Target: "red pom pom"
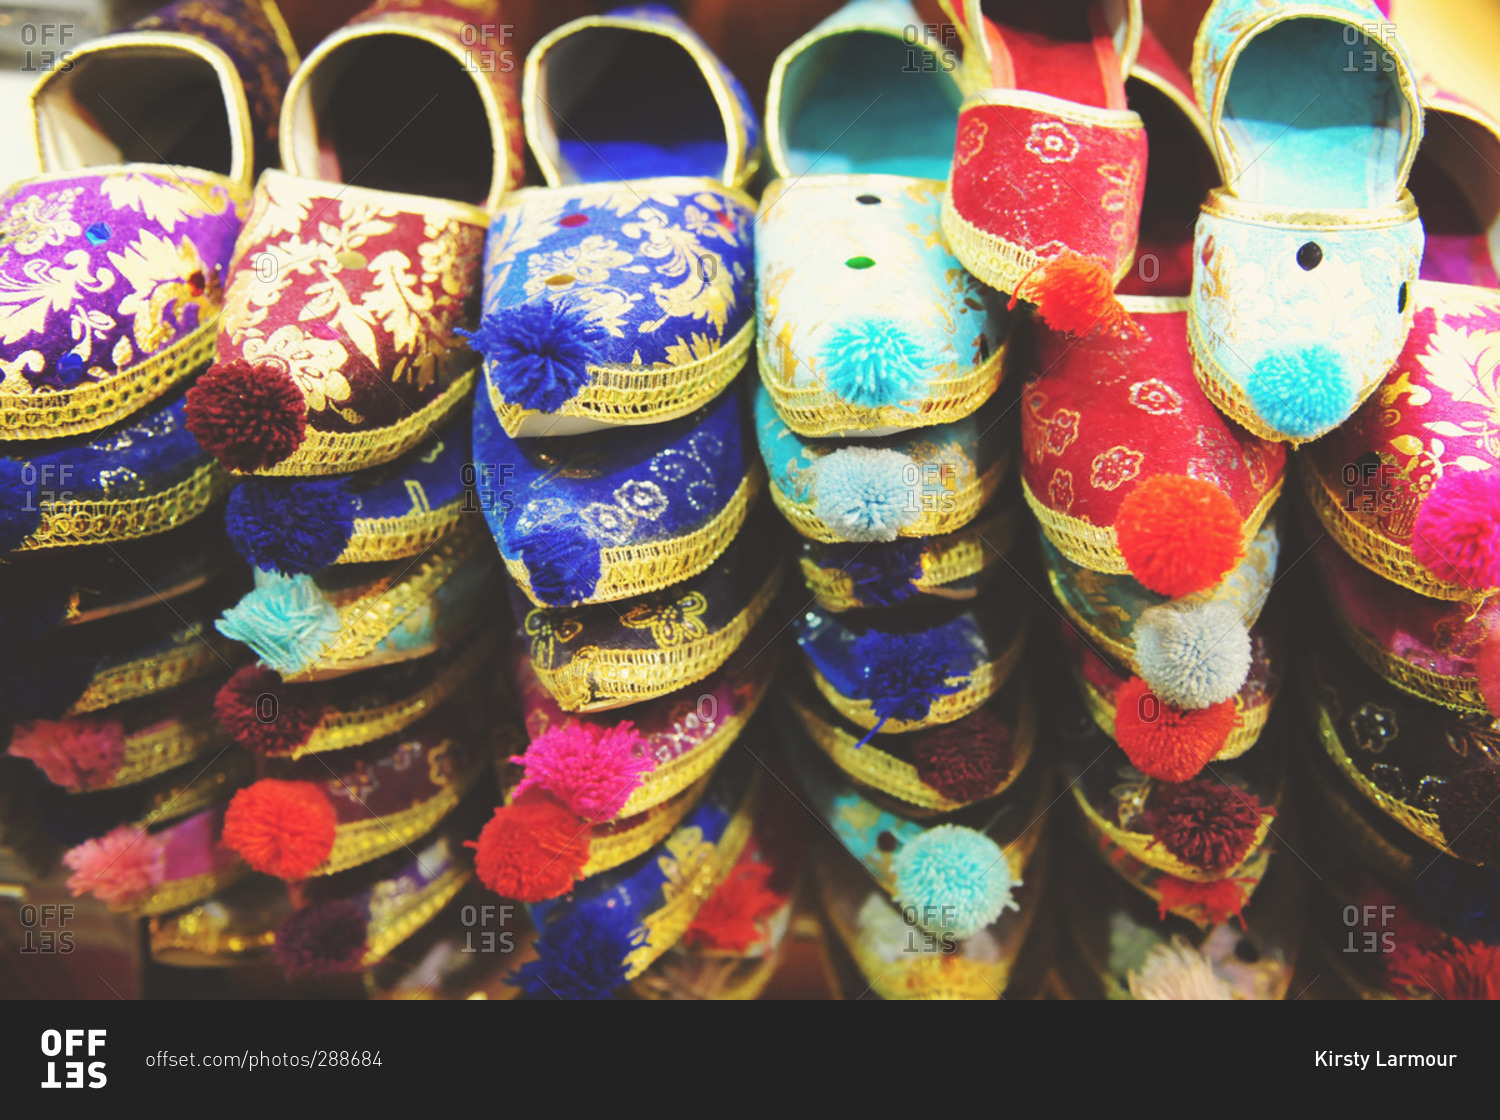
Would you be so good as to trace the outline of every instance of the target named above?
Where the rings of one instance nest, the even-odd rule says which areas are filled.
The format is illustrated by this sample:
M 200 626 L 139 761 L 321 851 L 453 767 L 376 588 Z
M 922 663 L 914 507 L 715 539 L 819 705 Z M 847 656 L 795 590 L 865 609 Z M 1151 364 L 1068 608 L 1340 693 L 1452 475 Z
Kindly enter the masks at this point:
M 559 804 L 539 794 L 497 809 L 476 840 L 465 844 L 475 849 L 476 872 L 482 883 L 497 894 L 523 902 L 536 902 L 560 896 L 572 888 L 587 863 L 591 837 L 588 825 Z
M 1181 710 L 1162 702 L 1139 677 L 1133 677 L 1116 690 L 1114 731 L 1116 740 L 1138 770 L 1149 776 L 1171 782 L 1181 782 L 1193 778 L 1221 749 L 1239 722 L 1232 699 L 1198 710 Z
M 239 669 L 222 687 L 215 698 L 215 711 L 219 721 L 239 745 L 263 754 L 285 754 L 306 743 L 323 717 L 325 706 L 320 703 L 298 705 L 295 701 L 297 690 L 285 686 L 278 674 L 270 669 L 252 665 Z
M 1439 579 L 1479 591 L 1500 586 L 1500 468 L 1483 471 L 1448 471 L 1438 480 L 1418 511 L 1413 528 L 1412 551 L 1414 558 Z
M 1101 262 L 1066 249 L 1056 257 L 1038 266 L 1018 286 L 1016 295 L 1036 305 L 1037 314 L 1051 329 L 1082 337 L 1101 325 L 1109 330 L 1125 329 L 1135 333 L 1138 329 L 1115 295 L 1113 278 Z M 1013 297 L 1010 304 L 1013 309 L 1017 299 Z
M 1158 475 L 1139 485 L 1122 501 L 1116 519 L 1117 541 L 1132 576 L 1149 589 L 1173 599 L 1215 586 L 1238 564 L 1244 555 L 1243 522 L 1232 501 L 1219 488 L 1205 481 L 1178 475 Z
M 762 924 L 785 903 L 786 897 L 768 888 L 767 884 L 775 870 L 770 863 L 755 861 L 742 861 L 732 871 L 699 910 L 685 936 L 686 945 L 736 953 L 745 953 L 763 936 Z
M 1209 873 L 1223 872 L 1239 863 L 1248 854 L 1267 810 L 1253 795 L 1236 787 L 1200 780 L 1155 786 L 1148 797 L 1143 816 L 1144 823 L 1155 839 L 1179 860 Z
M 1249 898 L 1249 881 L 1233 878 L 1204 882 L 1185 880 L 1165 875 L 1157 885 L 1160 896 L 1159 915 L 1163 920 L 1174 910 L 1193 908 L 1201 909 L 1210 922 L 1216 925 L 1224 923 L 1232 916 L 1240 919 L 1243 926 L 1242 910 Z
M 1443 1000 L 1500 1000 L 1500 945 L 1455 941 L 1445 951 L 1409 953 L 1399 962 L 1388 966 L 1388 977 L 1393 983 L 1407 988 L 1418 998 L 1434 997 Z
M 212 366 L 185 395 L 185 423 L 199 443 L 233 471 L 253 471 L 265 469 L 283 460 L 300 446 L 305 436 L 307 405 L 302 393 L 288 372 L 268 363 L 253 366 L 242 360 Z
M 237 792 L 225 812 L 222 836 L 224 844 L 239 854 L 253 869 L 288 880 L 298 880 L 306 877 L 329 857 L 334 845 L 337 822 L 335 808 L 320 786 L 312 782 L 263 779 Z
M 1437 815 L 1449 850 L 1463 859 L 1482 864 L 1500 862 L 1500 772 L 1487 769 L 1474 769 L 1444 781 L 1438 796 Z
M 1010 774 L 1014 759 L 1009 728 L 985 708 L 963 719 L 922 731 L 915 736 L 912 747 L 912 759 L 921 781 L 952 801 L 969 802 L 988 794 Z

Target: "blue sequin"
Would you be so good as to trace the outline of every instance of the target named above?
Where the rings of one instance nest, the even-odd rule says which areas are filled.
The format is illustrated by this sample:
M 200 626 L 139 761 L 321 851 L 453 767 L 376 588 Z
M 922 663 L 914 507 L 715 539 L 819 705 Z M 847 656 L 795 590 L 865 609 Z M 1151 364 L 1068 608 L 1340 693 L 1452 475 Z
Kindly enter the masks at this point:
M 87 228 L 86 235 L 91 244 L 97 245 L 109 240 L 112 232 L 108 224 L 101 222 L 96 222 Z

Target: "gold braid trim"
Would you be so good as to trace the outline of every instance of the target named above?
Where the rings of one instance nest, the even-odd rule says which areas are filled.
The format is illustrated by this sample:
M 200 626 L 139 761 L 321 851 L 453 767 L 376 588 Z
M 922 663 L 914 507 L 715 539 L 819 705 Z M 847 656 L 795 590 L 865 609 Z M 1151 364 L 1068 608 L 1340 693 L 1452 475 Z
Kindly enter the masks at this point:
M 951 539 L 937 542 L 920 556 L 921 575 L 911 583 L 919 592 L 930 593 L 946 585 L 978 574 L 991 565 L 994 559 L 1009 553 L 1021 523 L 1020 506 L 1013 506 L 996 516 L 960 531 Z M 822 567 L 804 555 L 799 561 L 805 582 L 815 594 L 817 603 L 825 609 L 837 612 L 857 609 L 864 605 L 857 596 L 853 579 L 841 570 Z
M 743 524 L 749 505 L 760 490 L 764 468 L 754 463 L 722 510 L 701 526 L 682 536 L 665 540 L 600 549 L 600 577 L 594 590 L 584 603 L 612 602 L 656 591 L 692 577 L 705 569 L 728 547 Z M 523 560 L 503 557 L 508 573 L 535 606 L 546 607 L 533 593 L 529 573 Z
M 1233 700 L 1237 721 L 1224 746 L 1210 761 L 1227 761 L 1241 756 L 1256 743 L 1268 720 L 1275 694 L 1267 698 L 1266 704 L 1247 709 L 1240 695 L 1236 694 Z M 1074 666 L 1069 668 L 1082 693 L 1086 708 L 1099 729 L 1113 740 L 1114 734 L 1115 707 L 1112 698 L 1104 695 Z
M 979 513 L 998 489 L 1008 470 L 1014 449 L 1007 448 L 996 462 L 975 478 L 956 491 L 945 491 L 942 497 L 952 499 L 952 508 L 945 511 L 925 508 L 913 523 L 898 530 L 899 537 L 927 537 L 953 532 L 969 524 Z M 812 506 L 798 501 L 785 493 L 779 485 L 773 484 L 769 487 L 774 505 L 802 536 L 824 543 L 845 543 L 846 539 L 829 528 L 815 513 Z
M 757 344 L 760 375 L 782 420 L 796 433 L 812 438 L 857 435 L 884 428 L 899 431 L 947 423 L 969 416 L 994 394 L 1003 379 L 1007 343 L 1002 343 L 986 360 L 966 372 L 958 373 L 954 362 L 931 371 L 925 383 L 927 395 L 910 406 L 886 405 L 871 407 L 852 404 L 829 390 L 821 377 L 815 375 L 813 384 L 798 387 L 779 378 L 766 350 L 767 338 L 763 333 Z
M 716 843 L 710 846 L 700 861 L 681 869 L 681 881 L 675 886 L 675 892 L 661 908 L 642 919 L 647 935 L 645 942 L 626 957 L 626 980 L 633 980 L 683 937 L 699 910 L 738 861 L 751 835 L 761 790 L 760 771 L 752 771 L 747 792 Z
M 708 783 L 709 775 L 703 774 L 696 783 L 676 796 L 642 813 L 638 821 L 591 838 L 588 859 L 579 877 L 586 878 L 626 863 L 663 841 L 675 828 L 685 814 L 697 803 Z
M 216 463 L 208 463 L 196 469 L 188 478 L 161 492 L 129 499 L 69 500 L 42 504 L 39 528 L 23 541 L 16 551 L 100 544 L 135 539 L 164 532 L 195 518 L 232 488 L 231 477 Z
M 469 399 L 477 376 L 477 368 L 470 368 L 459 376 L 435 399 L 393 424 L 374 429 L 351 432 L 323 432 L 308 426 L 304 441 L 291 455 L 270 467 L 249 473 L 265 476 L 311 476 L 349 473 L 385 463 L 404 454 L 440 426 L 452 410 Z
M 368 862 L 408 845 L 434 828 L 459 802 L 485 768 L 481 760 L 431 797 L 410 807 L 382 817 L 376 817 L 338 826 L 332 851 L 326 860 L 311 872 L 312 876 L 330 875 Z
M 1426 568 L 1415 560 L 1409 547 L 1396 544 L 1375 531 L 1342 505 L 1334 489 L 1320 474 L 1311 458 L 1298 456 L 1299 472 L 1308 503 L 1325 529 L 1345 553 L 1371 571 L 1390 581 L 1426 597 L 1453 601 L 1478 602 L 1484 598 L 1485 591 L 1475 592 L 1464 586 L 1439 580 Z
M 1081 783 L 1076 782 L 1070 787 L 1073 797 L 1089 824 L 1116 846 L 1143 864 L 1178 878 L 1194 882 L 1216 882 L 1235 877 L 1259 851 L 1268 836 L 1274 813 L 1263 814 L 1250 844 L 1241 860 L 1229 868 L 1212 873 L 1185 863 L 1172 854 L 1149 834 L 1133 832 L 1108 821 L 1090 804 Z
M 881 726 L 879 734 L 899 734 L 958 720 L 975 711 L 999 691 L 1018 663 L 1030 624 L 1022 622 L 1011 644 L 992 661 L 979 665 L 965 678 L 967 683 L 957 692 L 934 698 L 926 717 L 918 721 L 888 720 Z M 809 664 L 813 680 L 819 691 L 842 717 L 864 730 L 874 729 L 880 722 L 869 700 L 853 700 L 840 694 L 815 666 Z
M 808 736 L 837 765 L 855 781 L 925 810 L 947 813 L 999 795 L 1011 786 L 1023 773 L 1032 753 L 1037 725 L 1036 706 L 1029 687 L 1023 687 L 1020 693 L 1016 722 L 1012 737 L 1014 759 L 1010 772 L 991 790 L 969 802 L 951 800 L 921 780 L 915 766 L 877 747 L 875 740 L 856 748 L 857 738 L 843 729 L 825 721 L 810 707 L 791 697 L 789 704 Z
M 126 737 L 124 755 L 121 765 L 106 784 L 75 792 L 90 792 L 135 784 L 196 758 L 214 746 L 225 742 L 226 736 L 213 714 L 190 719 L 169 721 L 165 726 L 155 725 Z
M 93 677 L 83 694 L 67 711 L 67 715 L 80 715 L 167 690 L 211 672 L 218 665 L 228 664 L 214 635 L 199 633 L 195 640 L 162 654 L 136 659 L 102 671 Z
M 1024 498 L 1052 544 L 1071 562 L 1090 570 L 1113 575 L 1130 575 L 1129 567 L 1119 549 L 1115 527 L 1097 526 L 1078 518 L 1052 510 L 1037 498 L 1023 477 L 1022 486 Z M 1281 494 L 1284 484 L 1283 477 L 1258 502 L 1244 522 L 1243 541 L 1250 542 L 1258 534 L 1267 515 Z
M 1334 615 L 1338 627 L 1361 660 L 1388 682 L 1419 698 L 1457 711 L 1487 714 L 1488 708 L 1479 692 L 1476 680 L 1445 676 L 1404 659 L 1386 649 L 1376 640 L 1350 623 L 1339 610 Z
M 0 394 L 0 426 L 8 439 L 49 439 L 79 435 L 102 429 L 142 409 L 177 383 L 209 365 L 213 357 L 218 324 L 217 310 L 211 319 L 160 352 L 99 382 L 43 394 Z M 241 196 L 244 192 L 236 190 L 230 193 Z
M 534 665 L 536 675 L 565 711 L 592 712 L 623 706 L 669 693 L 711 674 L 733 653 L 773 601 L 780 587 L 782 570 L 778 564 L 772 568 L 768 579 L 744 610 L 718 631 L 669 649 L 601 649 L 595 645 L 579 649 L 568 663 L 557 670 Z
M 127 912 L 136 917 L 155 916 L 185 907 L 216 894 L 245 875 L 250 869 L 240 861 L 228 867 L 163 883 L 144 899 L 129 906 L 111 909 L 120 912 Z
M 363 967 L 369 967 L 379 962 L 393 949 L 430 921 L 472 878 L 473 874 L 466 866 L 449 867 L 436 879 L 424 887 L 395 913 L 372 920 L 367 925 L 366 952 L 362 961 Z
M 1048 580 L 1055 598 L 1066 617 L 1083 635 L 1091 644 L 1102 648 L 1102 652 L 1115 661 L 1129 668 L 1135 674 L 1133 646 L 1105 632 L 1095 623 L 1084 617 L 1064 594 L 1061 585 L 1061 575 L 1050 567 L 1047 572 Z
M 371 519 L 356 519 L 350 542 L 333 563 L 339 564 L 382 562 L 401 559 L 421 553 L 457 526 L 461 517 L 463 502 L 460 498 L 434 509 L 411 512 L 398 517 Z
M 519 435 L 528 418 L 541 416 L 578 417 L 609 426 L 655 424 L 686 416 L 719 395 L 734 379 L 746 363 L 755 333 L 755 321 L 752 315 L 733 337 L 705 356 L 684 364 L 647 366 L 625 365 L 588 365 L 590 381 L 552 414 L 505 402 L 498 388 L 487 378 L 488 397 L 500 425 L 513 438 Z

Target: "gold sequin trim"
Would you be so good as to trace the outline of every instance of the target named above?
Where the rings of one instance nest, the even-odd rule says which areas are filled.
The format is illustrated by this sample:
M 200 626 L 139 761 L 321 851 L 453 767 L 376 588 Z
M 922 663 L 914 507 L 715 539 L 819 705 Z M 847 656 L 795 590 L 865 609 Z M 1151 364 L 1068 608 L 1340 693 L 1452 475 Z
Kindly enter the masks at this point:
M 200 632 L 191 640 L 165 653 L 134 660 L 100 672 L 93 677 L 82 696 L 67 710 L 67 716 L 83 714 L 167 690 L 202 676 L 219 665 L 229 666 L 223 652 L 229 647 L 212 633 Z
M 162 914 L 188 906 L 218 893 L 245 875 L 249 869 L 242 863 L 237 862 L 229 867 L 197 875 L 169 881 L 161 885 L 146 898 L 130 906 L 117 909 L 137 917 L 146 917 Z
M 248 473 L 264 476 L 309 476 L 350 473 L 387 462 L 398 457 L 435 432 L 451 411 L 469 399 L 477 376 L 477 368 L 470 368 L 459 376 L 435 399 L 393 424 L 375 429 L 351 432 L 324 432 L 308 427 L 303 443 L 287 458 L 266 469 Z M 465 360 L 478 360 L 475 355 L 465 355 Z
M 1276 695 L 1269 696 L 1265 703 L 1252 708 L 1246 707 L 1240 694 L 1236 694 L 1233 701 L 1237 722 L 1222 748 L 1211 761 L 1227 761 L 1238 757 L 1250 749 L 1257 741 L 1267 722 Z M 1115 707 L 1112 698 L 1101 693 L 1075 666 L 1071 671 L 1082 693 L 1086 708 L 1099 729 L 1113 740 L 1114 734 Z
M 443 909 L 472 878 L 472 872 L 464 866 L 449 868 L 405 902 L 397 913 L 372 920 L 367 924 L 366 951 L 362 963 L 365 968 L 380 962 L 393 949 L 425 925 Z
M 584 603 L 612 602 L 652 592 L 686 580 L 706 569 L 731 543 L 743 524 L 749 505 L 761 488 L 763 468 L 756 463 L 742 480 L 724 508 L 707 522 L 685 535 L 666 540 L 600 549 L 600 577 L 594 590 Z M 512 579 L 537 607 L 547 607 L 532 592 L 529 573 L 523 559 L 503 558 Z
M 588 365 L 589 382 L 573 397 L 551 414 L 506 402 L 492 380 L 486 378 L 490 403 L 502 428 L 513 438 L 520 434 L 527 418 L 544 416 L 575 417 L 610 426 L 662 423 L 685 416 L 717 397 L 745 366 L 756 330 L 753 316 L 723 345 L 699 359 L 678 365 Z
M 111 789 L 135 784 L 194 759 L 216 746 L 227 744 L 227 737 L 214 716 L 206 715 L 195 719 L 167 721 L 126 736 L 122 764 L 106 784 L 75 792 L 91 792 L 98 789 Z
M 574 712 L 592 712 L 618 707 L 669 693 L 709 675 L 733 653 L 771 604 L 780 588 L 782 571 L 779 565 L 773 567 L 767 581 L 746 607 L 719 631 L 668 649 L 601 649 L 594 645 L 577 650 L 569 662 L 556 670 L 534 665 L 536 675 L 563 709 Z
M 1383 647 L 1377 640 L 1348 622 L 1341 612 L 1335 610 L 1334 615 L 1339 629 L 1362 661 L 1388 682 L 1419 698 L 1458 711 L 1488 714 L 1489 710 L 1480 693 L 1476 680 L 1446 676 L 1408 661 Z
M 165 532 L 195 518 L 232 488 L 231 477 L 214 462 L 199 467 L 185 480 L 161 492 L 131 499 L 71 500 L 41 504 L 41 521 L 38 529 L 22 542 L 17 551 L 102 544 L 139 538 Z
M 382 562 L 402 559 L 421 553 L 457 526 L 462 513 L 463 499 L 457 499 L 434 509 L 411 512 L 398 517 L 371 519 L 356 519 L 349 544 L 333 563 L 339 564 Z
M 1122 828 L 1104 818 L 1090 803 L 1081 782 L 1071 784 L 1073 798 L 1091 826 L 1106 837 L 1114 845 L 1142 863 L 1178 878 L 1194 882 L 1217 882 L 1234 877 L 1259 850 L 1267 838 L 1275 814 L 1264 813 L 1244 856 L 1232 867 L 1212 873 L 1184 862 L 1173 855 L 1151 835 Z
M 669 800 L 660 803 L 642 814 L 639 821 L 591 838 L 588 859 L 579 877 L 586 878 L 628 862 L 658 844 L 669 835 L 688 811 L 697 803 L 708 783 L 709 775 L 704 774 L 696 783 Z

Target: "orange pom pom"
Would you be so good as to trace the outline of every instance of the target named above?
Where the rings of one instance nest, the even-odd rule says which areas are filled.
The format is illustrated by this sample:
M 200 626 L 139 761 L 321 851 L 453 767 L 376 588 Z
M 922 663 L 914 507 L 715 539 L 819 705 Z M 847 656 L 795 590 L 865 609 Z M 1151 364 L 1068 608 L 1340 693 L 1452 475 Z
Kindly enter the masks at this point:
M 303 879 L 327 859 L 334 846 L 337 818 L 333 805 L 321 787 L 312 782 L 263 779 L 237 792 L 225 812 L 222 840 L 255 870 L 289 880 Z
M 1139 333 L 1135 323 L 1115 296 L 1113 278 L 1101 262 L 1071 250 L 1066 251 L 1033 269 L 1018 286 L 1016 295 L 1034 304 L 1039 317 L 1052 329 L 1076 336 L 1085 336 L 1100 325 L 1109 330 L 1126 330 Z M 1013 309 L 1017 299 L 1013 297 L 1010 304 Z
M 1232 916 L 1240 919 L 1243 927 L 1242 910 L 1248 901 L 1250 881 L 1234 878 L 1197 882 L 1164 875 L 1156 887 L 1160 895 L 1159 916 L 1164 920 L 1174 909 L 1189 908 L 1201 909 L 1209 921 L 1215 925 L 1222 924 Z
M 1133 677 L 1117 689 L 1115 696 L 1115 738 L 1134 766 L 1144 774 L 1170 782 L 1182 782 L 1193 778 L 1222 748 L 1239 721 L 1232 698 L 1202 709 L 1181 710 L 1162 702 L 1139 677 Z
M 1233 502 L 1219 488 L 1205 481 L 1178 475 L 1158 475 L 1138 486 L 1122 501 L 1115 524 L 1118 544 L 1133 577 L 1150 590 L 1175 598 L 1216 586 L 1244 557 L 1243 522 Z
M 482 883 L 499 895 L 523 902 L 536 902 L 560 896 L 570 890 L 587 864 L 591 838 L 588 824 L 551 799 L 537 795 L 497 809 L 476 840 L 465 844 L 475 850 L 476 871 Z

